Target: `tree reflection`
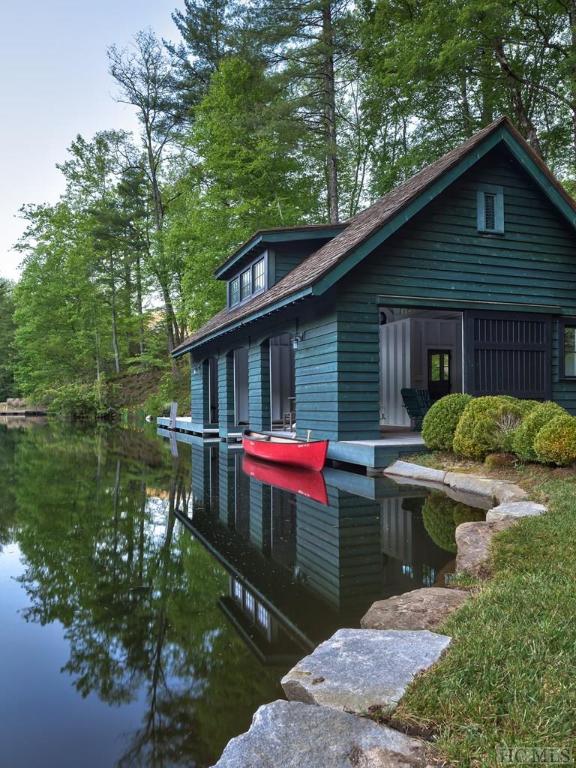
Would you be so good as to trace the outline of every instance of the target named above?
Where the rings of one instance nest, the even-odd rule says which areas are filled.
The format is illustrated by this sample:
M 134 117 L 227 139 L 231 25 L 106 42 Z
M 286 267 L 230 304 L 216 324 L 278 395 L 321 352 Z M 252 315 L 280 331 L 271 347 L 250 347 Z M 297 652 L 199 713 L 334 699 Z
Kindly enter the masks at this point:
M 69 675 L 83 698 L 92 692 L 115 707 L 144 700 L 141 727 L 130 736 L 118 766 L 192 764 L 207 765 L 216 759 L 228 739 L 245 728 L 257 704 L 273 696 L 277 671 L 265 673 L 215 609 L 219 597 L 226 591 L 227 575 L 176 521 L 175 509 L 187 508 L 190 472 L 187 462 L 172 460 L 168 452 L 159 451 L 159 442 L 141 433 L 129 437 L 127 432 L 71 433 L 49 429 L 21 435 L 13 449 L 14 497 L 17 537 L 26 565 L 21 580 L 30 600 L 25 620 L 44 624 L 60 621 L 71 652 L 62 672 Z

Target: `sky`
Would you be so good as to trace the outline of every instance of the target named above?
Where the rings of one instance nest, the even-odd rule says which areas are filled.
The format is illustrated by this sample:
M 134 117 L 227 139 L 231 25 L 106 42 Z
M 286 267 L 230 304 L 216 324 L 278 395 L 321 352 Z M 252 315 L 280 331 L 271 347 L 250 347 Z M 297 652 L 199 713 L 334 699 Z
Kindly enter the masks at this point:
M 11 249 L 25 227 L 17 214 L 24 203 L 53 203 L 63 190 L 63 180 L 55 165 L 66 159 L 66 149 L 78 133 L 88 137 L 100 130 L 136 128 L 136 121 L 131 109 L 114 101 L 115 86 L 108 73 L 106 50 L 112 44 L 127 46 L 137 31 L 150 27 L 162 38 L 177 39 L 177 32 L 171 18 L 172 11 L 184 4 L 179 0 L 21 0 L 0 0 L 0 166 L 2 173 L 0 188 L 0 276 L 17 279 L 20 255 Z

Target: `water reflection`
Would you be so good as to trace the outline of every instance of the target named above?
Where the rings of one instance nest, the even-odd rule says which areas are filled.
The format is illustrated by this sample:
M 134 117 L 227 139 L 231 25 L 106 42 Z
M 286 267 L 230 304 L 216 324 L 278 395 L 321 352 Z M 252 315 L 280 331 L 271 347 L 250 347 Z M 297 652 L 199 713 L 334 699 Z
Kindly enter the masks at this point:
M 120 430 L 73 432 L 50 425 L 25 431 L 0 429 L 0 654 L 5 662 L 0 707 L 3 730 L 3 761 L 12 768 L 35 765 L 82 766 L 208 766 L 216 760 L 228 739 L 246 729 L 257 706 L 280 696 L 278 680 L 289 665 L 340 626 L 356 624 L 373 599 L 438 581 L 453 559 L 453 525 L 476 512 L 432 496 L 425 491 L 332 470 L 325 471 L 327 498 L 321 500 L 280 490 L 242 471 L 241 452 L 224 444 L 175 444 L 144 432 Z
M 194 536 L 217 558 L 229 575 L 228 594 L 221 597 L 221 605 L 246 642 L 264 663 L 293 662 L 341 626 L 358 626 L 360 618 L 374 600 L 420 587 L 444 583 L 444 577 L 454 564 L 454 526 L 465 519 L 480 519 L 484 513 L 421 487 L 401 486 L 384 478 L 375 479 L 327 468 L 325 498 L 312 498 L 307 480 L 305 493 L 291 494 L 273 485 L 273 473 L 253 472 L 252 462 L 246 462 L 241 451 L 222 443 L 210 444 L 189 438 L 192 461 L 191 498 L 188 511 L 180 516 Z

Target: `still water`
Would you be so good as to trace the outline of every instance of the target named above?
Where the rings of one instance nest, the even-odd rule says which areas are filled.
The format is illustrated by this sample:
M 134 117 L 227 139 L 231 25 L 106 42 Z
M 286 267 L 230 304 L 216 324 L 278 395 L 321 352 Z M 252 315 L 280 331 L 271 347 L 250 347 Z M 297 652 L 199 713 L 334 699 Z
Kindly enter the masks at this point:
M 241 452 L 222 444 L 174 443 L 145 431 L 106 428 L 79 432 L 56 425 L 30 426 L 22 430 L 0 426 L 0 765 L 12 768 L 106 768 L 116 766 L 210 766 L 230 738 L 246 729 L 257 706 L 282 696 L 278 680 L 291 665 L 340 626 L 355 626 L 374 599 L 442 581 L 454 561 L 454 527 L 465 519 L 478 519 L 484 513 L 425 490 L 327 469 L 325 498 L 306 497 L 278 489 L 243 471 Z

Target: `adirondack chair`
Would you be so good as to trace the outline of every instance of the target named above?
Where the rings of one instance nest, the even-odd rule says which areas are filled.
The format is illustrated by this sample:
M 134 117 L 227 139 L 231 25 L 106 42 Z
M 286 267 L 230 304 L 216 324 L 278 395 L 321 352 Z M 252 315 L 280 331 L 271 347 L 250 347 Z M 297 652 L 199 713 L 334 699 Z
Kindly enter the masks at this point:
M 409 388 L 402 388 L 401 393 L 406 410 L 412 421 L 414 431 L 420 431 L 422 427 L 422 423 L 423 419 L 431 405 L 430 393 L 426 390 Z

